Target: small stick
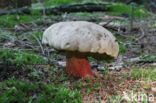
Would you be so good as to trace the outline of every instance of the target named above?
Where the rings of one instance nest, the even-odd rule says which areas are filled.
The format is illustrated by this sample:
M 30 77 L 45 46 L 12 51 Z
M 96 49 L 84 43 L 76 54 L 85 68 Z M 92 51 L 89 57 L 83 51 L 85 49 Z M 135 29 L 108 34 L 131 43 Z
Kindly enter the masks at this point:
M 37 37 L 33 34 L 31 34 L 36 40 L 40 46 L 41 50 L 42 50 L 42 54 L 45 55 L 45 52 L 41 43 Z
M 141 39 L 145 36 L 145 32 L 144 32 L 143 28 L 140 27 L 141 32 L 141 36 L 136 39 L 136 41 L 140 40 Z

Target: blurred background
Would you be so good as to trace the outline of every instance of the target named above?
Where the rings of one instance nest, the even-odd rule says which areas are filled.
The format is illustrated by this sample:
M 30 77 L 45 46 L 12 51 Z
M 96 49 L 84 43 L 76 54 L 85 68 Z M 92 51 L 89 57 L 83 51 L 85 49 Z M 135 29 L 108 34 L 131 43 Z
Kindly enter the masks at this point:
M 145 103 L 149 102 L 156 103 L 153 99 L 154 96 L 156 100 L 156 0 L 0 0 L 0 103 L 84 103 L 131 103 L 133 102 L 138 103 L 140 102 Z M 61 22 L 64 21 L 87 21 L 95 23 L 102 26 L 112 32 L 112 33 L 116 38 L 119 44 L 119 54 L 118 58 L 110 61 L 103 60 L 99 61 L 89 56 L 88 59 L 92 68 L 95 73 L 94 77 L 90 79 L 76 78 L 66 73 L 65 69 L 66 67 L 66 54 L 58 51 L 53 48 L 42 45 L 42 36 L 45 29 L 55 23 Z M 134 100 L 129 97 L 133 93 L 136 97 L 140 97 L 140 93 L 147 94 L 145 98 L 135 99 Z

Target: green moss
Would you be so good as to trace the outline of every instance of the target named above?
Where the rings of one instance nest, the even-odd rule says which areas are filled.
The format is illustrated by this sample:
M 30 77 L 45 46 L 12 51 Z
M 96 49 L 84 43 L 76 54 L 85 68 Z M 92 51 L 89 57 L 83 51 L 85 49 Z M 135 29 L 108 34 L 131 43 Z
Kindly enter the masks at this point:
M 126 49 L 125 45 L 121 44 L 119 46 L 119 54 L 123 54 L 127 52 L 127 47 Z M 115 36 L 117 40 L 117 41 L 125 43 L 123 42 L 126 42 L 126 39 L 123 38 L 115 35 Z
M 82 79 L 79 80 L 79 81 L 74 84 L 73 88 L 76 89 L 80 89 L 88 85 L 87 84 L 86 82 L 82 82 Z
M 0 42 L 4 42 L 6 40 L 13 42 L 15 39 L 15 34 L 11 32 L 3 30 L 0 30 Z
M 38 38 L 42 38 L 43 34 L 43 31 L 38 31 L 40 32 L 31 32 Z M 34 37 L 34 36 L 31 35 L 31 39 L 36 40 Z
M 0 83 L 0 91 L 1 91 L 0 95 L 0 99 L 1 103 L 15 103 L 15 102 L 19 103 L 24 102 L 24 103 L 28 102 L 28 98 L 26 97 L 28 94 L 29 93 L 33 93 L 31 92 L 37 91 L 38 87 L 37 85 L 30 83 L 29 83 L 25 81 L 21 82 L 15 80 L 11 80 L 9 81 L 5 81 L 2 83 Z M 8 89 L 5 89 L 6 88 Z
M 101 87 L 102 85 L 102 83 L 98 82 L 94 84 L 86 87 L 89 87 L 87 88 L 87 92 L 88 94 L 92 93 L 93 90 Z
M 6 16 L 1 16 L 0 19 L 0 25 L 1 23 L 0 27 L 14 27 L 16 23 L 17 24 L 24 23 L 29 23 L 34 21 L 36 19 L 31 17 L 32 16 L 18 15 L 4 15 Z
M 35 54 L 35 53 L 27 51 L 13 50 L 4 50 L 0 49 L 0 55 L 1 53 L 0 58 L 0 63 L 17 64 L 15 65 L 19 66 L 23 65 L 38 64 L 42 64 L 46 62 L 46 59 L 40 56 Z
M 73 14 L 75 16 L 93 16 L 93 14 L 92 13 L 84 12 L 79 12 L 75 13 L 70 13 Z
M 78 90 L 72 91 L 70 91 L 70 90 L 66 88 L 66 85 L 62 85 L 58 84 L 59 85 L 47 84 L 49 85 L 45 85 L 44 88 L 46 93 L 48 93 L 52 98 L 53 96 L 53 100 L 51 100 L 55 103 L 82 103 L 82 99 L 80 95 L 80 92 L 76 91 Z
M 68 4 L 79 2 L 82 0 L 50 0 L 46 2 L 45 1 L 44 6 L 51 6 L 55 5 Z
M 111 3 L 114 5 L 110 7 L 108 12 L 107 13 L 114 15 L 119 15 L 123 14 L 128 15 L 130 16 L 132 11 L 132 6 L 127 5 L 122 3 Z M 137 17 L 145 17 L 149 16 L 149 14 L 148 10 L 147 10 L 143 7 L 139 6 L 141 7 L 136 7 L 134 10 L 134 16 Z
M 45 1 L 44 6 L 49 6 L 60 5 L 65 4 L 80 3 L 97 3 L 106 4 L 110 4 L 110 5 L 109 9 L 107 13 L 110 14 L 115 15 L 119 15 L 123 14 L 128 15 L 130 16 L 132 11 L 132 7 L 131 5 L 127 5 L 123 3 L 118 3 L 108 2 L 104 2 L 97 0 L 50 0 L 46 2 Z M 142 6 L 138 6 L 140 7 L 135 7 L 134 12 L 134 16 L 137 17 L 145 17 L 149 16 L 150 12 L 149 14 L 148 10 L 147 10 Z M 88 17 L 88 14 L 87 15 Z
M 0 82 L 0 102 L 3 103 L 82 103 L 82 98 L 79 91 L 75 90 L 72 91 L 68 89 L 66 84 L 56 84 L 58 85 L 50 84 L 32 83 L 27 81 L 11 80 L 8 81 Z M 37 99 L 36 97 L 37 95 Z
M 32 15 L 33 15 L 36 16 L 34 15 L 41 16 L 42 16 L 41 12 L 37 9 L 32 9 L 31 14 Z M 41 8 L 43 7 L 38 7 Z
M 123 54 L 127 52 L 127 48 L 123 45 L 119 45 L 119 54 Z
M 121 42 L 126 42 L 126 39 L 123 38 L 119 36 L 115 35 L 116 39 Z

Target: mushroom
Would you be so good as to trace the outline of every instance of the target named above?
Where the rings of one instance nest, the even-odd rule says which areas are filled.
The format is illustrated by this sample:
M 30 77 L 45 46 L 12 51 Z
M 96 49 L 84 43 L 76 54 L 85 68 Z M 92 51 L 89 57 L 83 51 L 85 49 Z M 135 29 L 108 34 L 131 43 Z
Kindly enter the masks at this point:
M 76 77 L 89 77 L 93 76 L 93 73 L 88 61 L 87 57 L 90 56 L 91 56 L 97 59 L 108 59 L 115 58 L 118 56 L 119 48 L 118 42 L 112 34 L 112 33 L 107 30 L 101 26 L 90 22 L 84 21 L 70 21 L 66 22 L 61 22 L 54 24 L 48 28 L 44 31 L 43 36 L 42 42 L 43 44 L 47 44 L 52 47 L 58 50 L 61 50 L 66 51 L 66 71 Z

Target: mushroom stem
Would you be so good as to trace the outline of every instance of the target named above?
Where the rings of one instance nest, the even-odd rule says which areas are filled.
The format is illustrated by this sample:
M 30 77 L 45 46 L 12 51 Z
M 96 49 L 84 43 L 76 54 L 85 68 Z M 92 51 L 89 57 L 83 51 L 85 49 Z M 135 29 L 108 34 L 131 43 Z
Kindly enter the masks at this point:
M 83 78 L 87 77 L 91 77 L 93 73 L 92 74 L 92 70 L 89 64 L 89 62 L 85 53 L 75 52 L 67 52 L 66 55 L 66 71 L 76 77 L 83 77 Z

